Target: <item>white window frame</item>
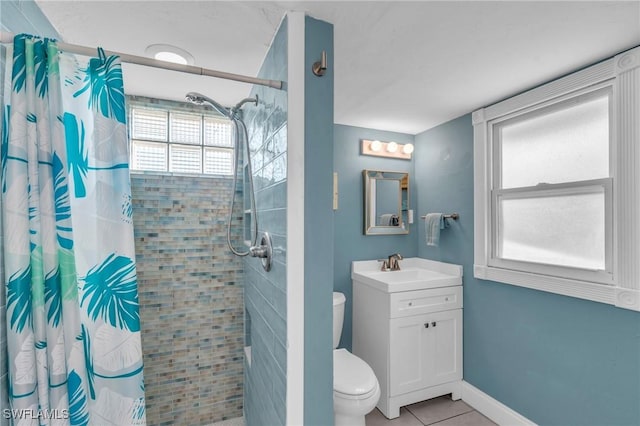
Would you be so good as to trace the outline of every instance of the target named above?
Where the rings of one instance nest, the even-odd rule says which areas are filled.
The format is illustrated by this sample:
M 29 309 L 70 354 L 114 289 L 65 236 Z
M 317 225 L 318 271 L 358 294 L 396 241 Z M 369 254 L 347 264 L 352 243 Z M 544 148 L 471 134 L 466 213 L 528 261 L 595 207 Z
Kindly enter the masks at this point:
M 479 279 L 495 281 L 609 304 L 628 309 L 640 311 L 640 183 L 636 181 L 640 166 L 640 48 L 634 48 L 607 60 L 498 103 L 473 112 L 474 146 L 474 276 Z M 500 189 L 498 172 L 493 163 L 500 156 L 492 128 L 520 115 L 533 114 L 538 110 L 553 108 L 602 90 L 610 90 L 610 177 L 586 181 L 544 185 L 524 188 Z M 541 196 L 545 194 L 571 194 L 594 190 L 603 191 L 605 195 L 605 239 L 606 249 L 605 270 L 591 270 L 501 259 L 495 255 L 498 246 L 496 214 L 499 197 Z

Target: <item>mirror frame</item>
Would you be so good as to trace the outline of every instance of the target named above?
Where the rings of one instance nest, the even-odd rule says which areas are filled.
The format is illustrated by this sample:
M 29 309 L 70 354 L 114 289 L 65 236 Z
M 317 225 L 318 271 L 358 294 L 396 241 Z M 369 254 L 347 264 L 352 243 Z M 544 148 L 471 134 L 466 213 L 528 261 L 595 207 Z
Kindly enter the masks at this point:
M 405 235 L 409 234 L 409 227 L 403 216 L 402 202 L 403 192 L 402 182 L 406 178 L 406 197 L 407 212 L 410 205 L 410 194 L 409 173 L 402 171 L 388 171 L 364 169 L 362 173 L 364 189 L 363 193 L 364 205 L 363 204 L 364 224 L 363 233 L 366 235 Z M 399 226 L 378 226 L 370 221 L 372 211 L 375 207 L 372 204 L 373 198 L 371 193 L 373 185 L 372 181 L 377 179 L 392 180 L 398 181 L 399 194 L 398 199 Z M 382 178 L 374 177 L 370 176 L 371 173 L 382 174 Z M 389 177 L 383 176 L 390 173 Z

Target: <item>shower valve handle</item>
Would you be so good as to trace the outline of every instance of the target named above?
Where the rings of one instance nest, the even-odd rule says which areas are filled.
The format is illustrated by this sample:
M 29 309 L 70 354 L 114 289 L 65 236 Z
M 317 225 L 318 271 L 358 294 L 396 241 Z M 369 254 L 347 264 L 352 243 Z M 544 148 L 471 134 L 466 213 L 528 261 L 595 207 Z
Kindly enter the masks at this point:
M 266 246 L 262 245 L 258 246 L 254 246 L 250 247 L 250 257 L 266 258 L 268 253 L 267 248 Z
M 252 257 L 256 257 L 262 259 L 262 264 L 265 271 L 269 272 L 271 268 L 271 263 L 273 252 L 272 247 L 272 243 L 271 238 L 268 232 L 264 232 L 261 240 L 260 245 L 249 247 L 249 255 Z

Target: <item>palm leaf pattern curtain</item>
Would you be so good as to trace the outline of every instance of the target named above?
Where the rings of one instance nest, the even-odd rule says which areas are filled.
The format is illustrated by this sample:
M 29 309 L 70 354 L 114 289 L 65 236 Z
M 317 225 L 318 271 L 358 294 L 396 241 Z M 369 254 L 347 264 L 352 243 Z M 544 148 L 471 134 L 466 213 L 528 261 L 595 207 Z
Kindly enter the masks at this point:
M 118 57 L 81 58 L 59 51 L 54 41 L 21 34 L 15 38 L 7 74 L 11 76 L 10 105 L 5 106 L 2 141 L 2 208 L 4 232 L 4 257 L 6 276 L 9 389 L 12 409 L 57 410 L 58 416 L 67 419 L 15 419 L 17 425 L 142 425 L 146 424 L 137 283 L 135 266 L 124 96 L 121 66 Z

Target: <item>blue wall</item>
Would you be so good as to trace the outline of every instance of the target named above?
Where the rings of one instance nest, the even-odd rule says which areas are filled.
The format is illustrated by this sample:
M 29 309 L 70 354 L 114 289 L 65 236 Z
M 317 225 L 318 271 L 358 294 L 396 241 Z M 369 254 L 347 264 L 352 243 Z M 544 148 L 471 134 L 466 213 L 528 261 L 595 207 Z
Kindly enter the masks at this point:
M 249 318 L 252 353 L 251 366 L 245 361 L 245 400 L 244 413 L 248 425 L 284 425 L 286 418 L 286 381 L 287 361 L 286 342 L 287 337 L 286 286 L 286 250 L 287 126 L 287 91 L 255 85 L 250 95 L 258 95 L 260 99 L 258 107 L 248 106 L 244 108 L 249 138 L 256 196 L 259 236 L 266 230 L 273 236 L 274 258 L 271 271 L 267 273 L 262 267 L 260 258 L 245 258 L 245 308 Z M 258 77 L 285 81 L 287 77 L 287 23 L 286 18 L 281 25 L 266 56 Z
M 305 102 L 304 181 L 304 223 L 305 256 L 304 271 L 304 384 L 304 426 L 333 424 L 333 388 L 332 317 L 333 223 L 332 200 L 333 177 L 332 173 L 333 153 L 333 95 L 334 89 L 333 56 L 333 25 L 306 16 L 305 21 Z M 325 76 L 317 77 L 310 71 L 314 62 L 318 60 L 323 49 L 327 54 L 329 65 Z
M 414 219 L 417 219 L 416 180 L 413 161 L 366 156 L 360 155 L 360 139 L 395 141 L 399 143 L 414 143 L 414 137 L 410 135 L 335 124 L 334 131 L 334 171 L 338 173 L 339 208 L 334 214 L 334 271 L 333 284 L 334 290 L 344 293 L 346 298 L 345 316 L 340 346 L 350 350 L 352 342 L 352 299 L 351 262 L 355 260 L 365 260 L 385 258 L 391 254 L 398 252 L 405 257 L 413 257 L 418 255 L 416 231 L 417 227 L 415 223 L 409 226 L 410 233 L 406 235 L 363 235 L 363 185 L 362 170 L 366 169 L 408 172 L 410 179 L 410 203 L 414 213 Z
M 553 425 L 640 425 L 640 314 L 608 305 L 488 281 L 476 280 L 473 276 L 473 129 L 470 115 L 465 115 L 416 136 L 415 162 L 420 215 L 429 212 L 460 212 L 460 219 L 442 232 L 439 247 L 427 247 L 424 242 L 424 224 L 420 229 L 418 251 L 419 257 L 461 264 L 464 268 L 464 380 L 538 424 Z
M 57 32 L 33 0 L 2 0 L 0 3 L 0 25 L 4 31 L 12 32 L 16 34 L 21 33 L 27 33 L 38 36 L 54 38 L 60 38 Z

